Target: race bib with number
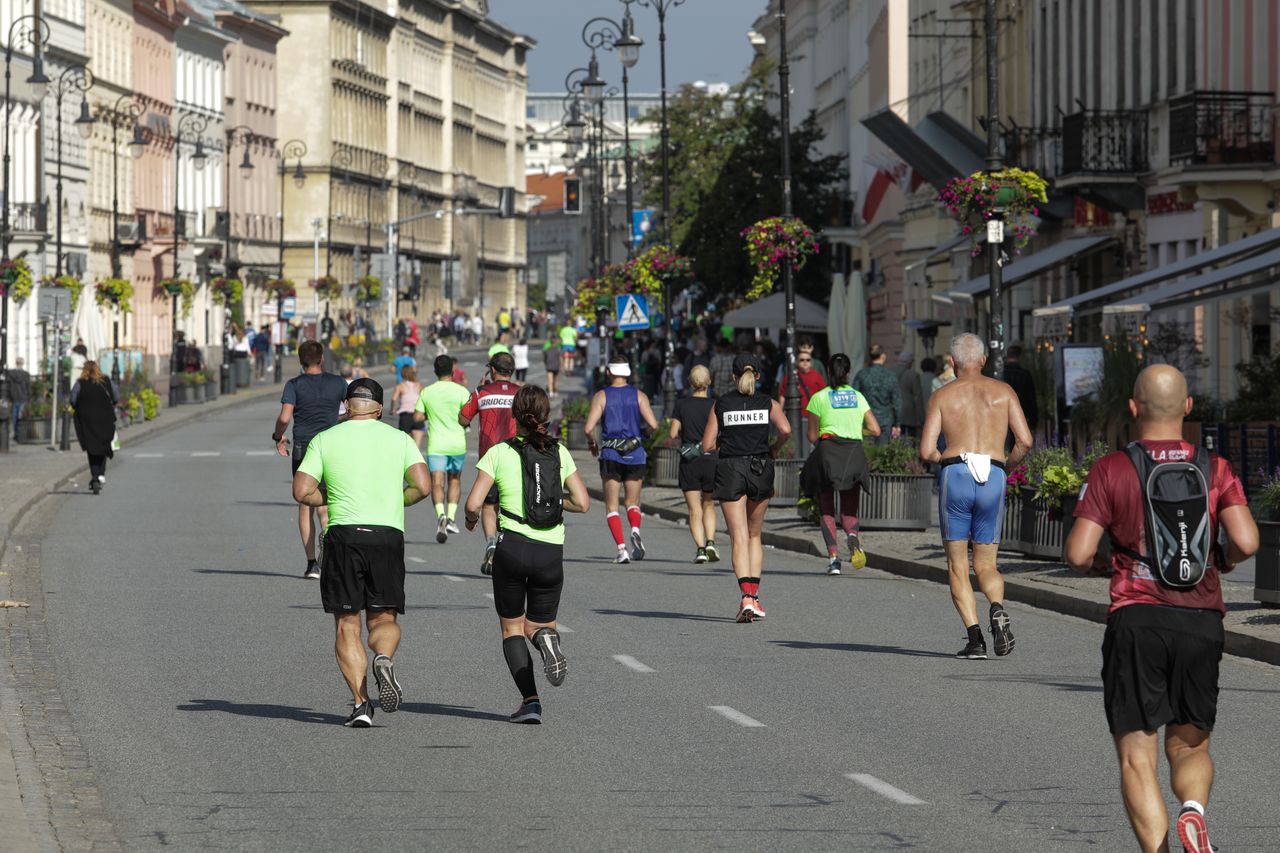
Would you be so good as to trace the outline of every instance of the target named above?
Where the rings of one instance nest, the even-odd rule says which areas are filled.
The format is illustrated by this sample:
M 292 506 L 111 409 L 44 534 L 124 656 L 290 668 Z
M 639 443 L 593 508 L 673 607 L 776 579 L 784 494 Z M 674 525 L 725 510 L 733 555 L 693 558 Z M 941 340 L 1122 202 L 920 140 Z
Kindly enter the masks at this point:
M 852 390 L 840 390 L 831 392 L 829 396 L 830 405 L 835 409 L 849 409 L 858 407 L 858 396 L 856 392 Z

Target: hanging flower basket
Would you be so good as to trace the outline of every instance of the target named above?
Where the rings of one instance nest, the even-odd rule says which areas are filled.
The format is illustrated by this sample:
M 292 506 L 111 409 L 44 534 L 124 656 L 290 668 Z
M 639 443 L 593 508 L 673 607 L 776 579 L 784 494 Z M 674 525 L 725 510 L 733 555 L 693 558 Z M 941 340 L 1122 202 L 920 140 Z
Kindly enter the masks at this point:
M 356 284 L 356 298 L 359 303 L 368 303 L 375 302 L 380 298 L 382 286 L 379 278 L 372 275 L 368 275 L 361 278 Z
M 998 217 L 1004 220 L 1012 238 L 1012 254 L 1018 254 L 1036 233 L 1040 205 L 1047 202 L 1047 182 L 1034 172 L 1011 167 L 992 173 L 977 172 L 966 177 L 953 178 L 939 193 L 938 200 L 961 224 L 961 233 L 970 238 L 972 256 L 980 254 L 986 241 L 986 222 Z
M 336 277 L 328 275 L 318 279 L 312 279 L 310 282 L 311 286 L 316 290 L 319 297 L 329 301 L 335 301 L 341 298 L 343 290 L 342 285 Z
M 0 294 L 7 293 L 9 297 L 19 304 L 24 303 L 30 296 L 33 291 L 34 283 L 30 268 L 24 257 L 0 263 Z
M 752 302 L 766 295 L 774 289 L 784 263 L 788 263 L 794 272 L 802 269 L 809 258 L 819 252 L 819 244 L 813 231 L 798 218 L 771 217 L 757 222 L 742 231 L 741 236 L 745 239 L 748 258 L 754 272 L 746 298 Z
M 95 300 L 99 306 L 116 308 L 122 314 L 131 314 L 131 300 L 134 294 L 133 285 L 126 279 L 106 278 L 98 282 L 95 286 Z
M 219 277 L 210 281 L 210 292 L 212 300 L 219 305 L 235 304 L 240 302 L 243 296 L 243 284 L 239 279 Z
M 73 312 L 78 309 L 79 300 L 84 287 L 83 282 L 71 275 L 64 274 L 58 277 L 45 277 L 42 282 L 45 287 L 60 288 L 69 291 L 71 308 Z
M 615 295 L 638 294 L 656 301 L 662 298 L 664 287 L 689 281 L 692 277 L 692 259 L 677 253 L 665 244 L 654 244 L 627 262 L 609 265 L 598 277 L 585 279 L 578 283 L 574 313 L 590 316 L 599 308 L 611 311 Z
M 288 279 L 279 278 L 270 280 L 265 284 L 264 288 L 267 294 L 272 298 L 283 298 L 296 296 L 296 288 L 293 281 Z
M 180 296 L 180 316 L 185 319 L 191 316 L 194 303 L 194 286 L 188 279 L 165 279 L 160 282 L 156 291 L 157 297 L 162 292 L 167 296 Z

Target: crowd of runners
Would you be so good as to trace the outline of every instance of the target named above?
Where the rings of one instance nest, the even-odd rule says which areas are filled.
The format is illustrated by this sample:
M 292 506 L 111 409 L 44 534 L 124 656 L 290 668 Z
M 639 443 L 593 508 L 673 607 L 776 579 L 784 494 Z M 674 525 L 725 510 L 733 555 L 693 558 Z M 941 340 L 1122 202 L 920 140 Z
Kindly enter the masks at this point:
M 272 440 L 294 466 L 293 489 L 308 578 L 319 578 L 323 608 L 335 618 L 335 656 L 352 696 L 351 728 L 372 725 L 368 648 L 379 709 L 393 713 L 403 700 L 393 664 L 404 606 L 404 508 L 431 499 L 438 543 L 455 534 L 468 427 L 479 419 L 479 461 L 464 506 L 466 528 L 484 532 L 480 571 L 491 576 L 504 658 L 521 699 L 512 722 L 540 723 L 543 715 L 529 645 L 538 651 L 548 684 L 563 685 L 568 667 L 556 621 L 564 582 L 564 512 L 588 513 L 591 502 L 573 457 L 551 431 L 552 401 L 547 389 L 515 380 L 516 360 L 506 348 L 491 350 L 482 381 L 470 392 L 452 356 L 439 355 L 432 364 L 435 381 L 423 387 L 413 369 L 402 371 L 391 397 L 400 428 L 382 422 L 384 390 L 367 376 L 350 382 L 322 371 L 321 345 L 307 342 L 299 350 L 303 371 L 286 385 Z M 1064 558 L 1081 572 L 1109 575 L 1112 606 L 1103 646 L 1104 706 L 1120 763 L 1123 801 L 1143 851 L 1167 850 L 1168 823 L 1158 785 L 1157 736 L 1163 727 L 1172 787 L 1181 804 L 1175 830 L 1186 851 L 1210 852 L 1205 811 L 1214 770 L 1207 746 L 1215 722 L 1224 607 L 1219 576 L 1257 551 L 1259 535 L 1237 478 L 1226 462 L 1182 441 L 1182 421 L 1192 406 L 1184 376 L 1171 366 L 1155 365 L 1140 373 L 1130 405 L 1139 440 L 1095 464 L 1082 491 Z M 920 459 L 938 468 L 940 528 L 950 568 L 951 598 L 967 634 L 959 659 L 986 659 L 988 645 L 978 618 L 971 572 L 988 603 L 988 625 L 996 657 L 1012 654 L 1015 642 L 997 562 L 1007 469 L 1031 450 L 1032 435 L 1016 394 L 1007 384 L 984 376 L 986 345 L 973 334 L 960 334 L 950 345 L 956 379 L 930 396 L 920 439 Z M 779 403 L 757 385 L 765 369 L 758 356 L 741 352 L 731 362 L 732 387 L 712 398 L 712 372 L 698 364 L 688 374 L 691 395 L 678 400 L 668 434 L 680 442 L 679 486 L 687 501 L 695 563 L 716 562 L 717 503 L 729 538 L 738 623 L 766 617 L 759 593 L 765 562 L 761 534 L 774 485 L 774 460 L 792 432 Z M 863 444 L 883 431 L 864 394 L 850 386 L 851 359 L 839 353 L 830 358 L 826 385 L 808 389 L 806 427 L 813 449 L 801 475 L 805 490 L 818 496 L 830 574 L 839 574 L 837 516 L 855 569 L 866 565 L 857 525 L 858 500 L 868 478 Z M 629 360 L 619 355 L 607 361 L 607 384 L 592 396 L 585 429 L 603 487 L 605 523 L 621 565 L 646 558 L 639 498 L 647 465 L 644 439 L 660 427 L 646 395 L 635 385 Z M 545 364 L 572 371 L 576 342 L 565 332 L 558 354 L 552 343 Z M 1099 558 L 1105 533 L 1113 548 Z M 293 423 L 293 446 L 284 436 Z

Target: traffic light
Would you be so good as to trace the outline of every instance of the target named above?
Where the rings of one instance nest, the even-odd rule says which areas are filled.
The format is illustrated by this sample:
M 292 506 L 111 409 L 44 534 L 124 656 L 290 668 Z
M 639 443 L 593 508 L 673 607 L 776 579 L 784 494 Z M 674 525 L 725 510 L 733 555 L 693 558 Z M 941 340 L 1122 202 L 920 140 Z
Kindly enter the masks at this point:
M 581 193 L 581 178 L 566 178 L 564 181 L 564 212 L 567 214 L 582 214 Z
M 514 218 L 515 212 L 516 190 L 512 187 L 502 187 L 499 191 L 499 218 Z

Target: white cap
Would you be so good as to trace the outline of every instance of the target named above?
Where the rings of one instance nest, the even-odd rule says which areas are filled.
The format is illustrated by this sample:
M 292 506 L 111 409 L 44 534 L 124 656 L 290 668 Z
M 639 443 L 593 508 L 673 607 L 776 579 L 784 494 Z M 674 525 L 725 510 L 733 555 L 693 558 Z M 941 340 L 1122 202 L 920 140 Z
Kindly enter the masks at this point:
M 620 377 L 629 377 L 631 374 L 631 369 L 629 364 L 625 362 L 610 362 L 608 365 L 608 371 L 610 375 Z

